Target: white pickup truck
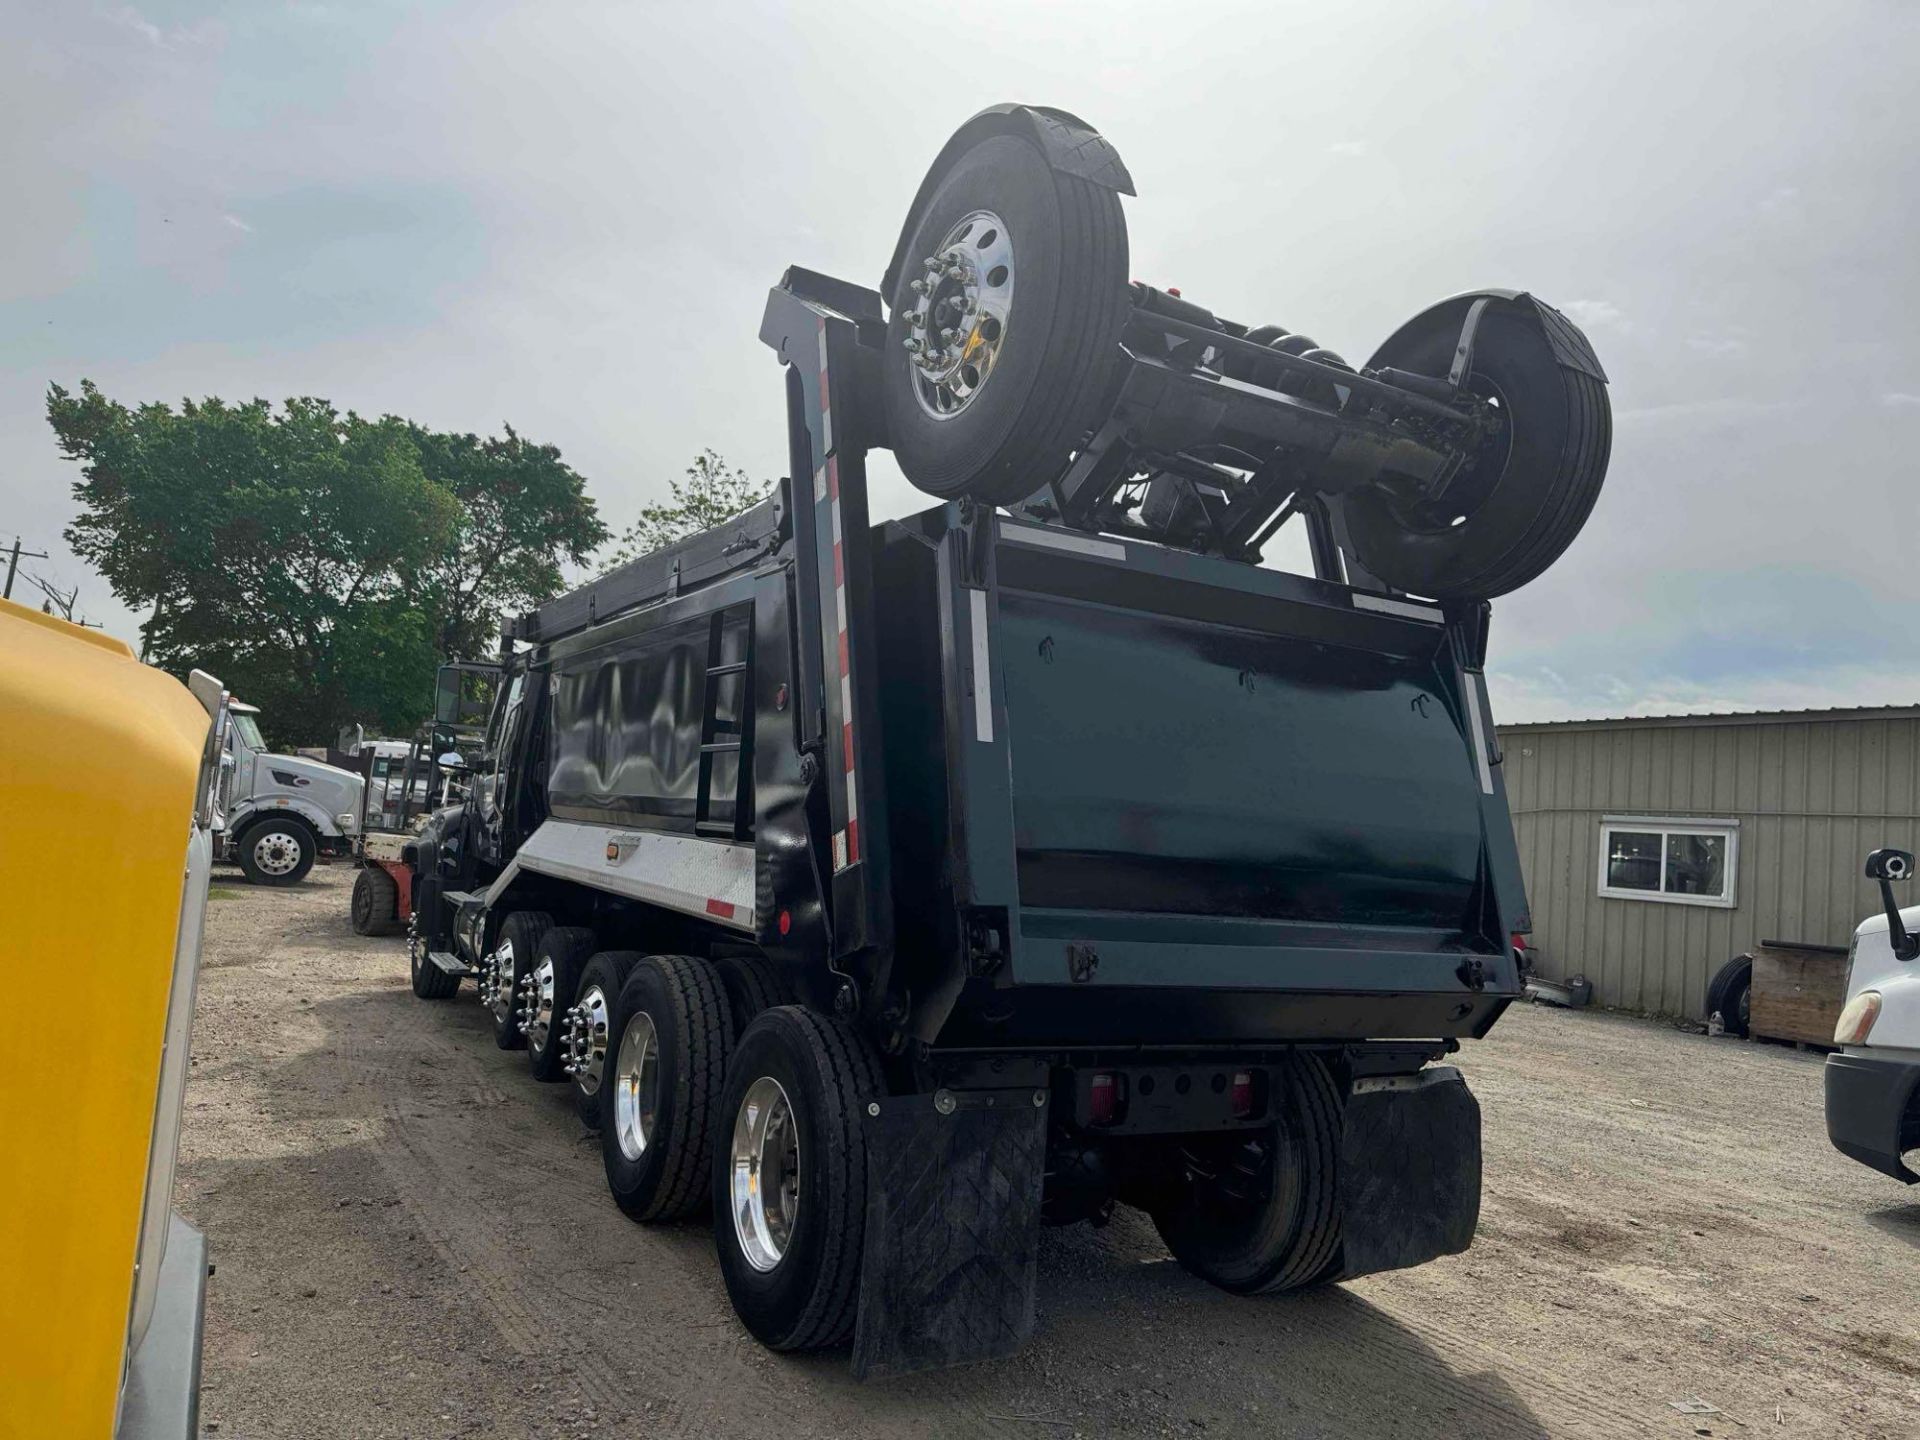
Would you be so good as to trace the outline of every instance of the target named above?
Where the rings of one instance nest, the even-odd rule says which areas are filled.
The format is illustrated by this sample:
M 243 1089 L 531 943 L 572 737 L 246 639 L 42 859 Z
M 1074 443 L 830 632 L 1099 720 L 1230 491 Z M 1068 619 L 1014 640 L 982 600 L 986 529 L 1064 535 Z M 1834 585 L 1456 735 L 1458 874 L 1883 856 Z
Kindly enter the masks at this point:
M 291 885 L 306 877 L 319 853 L 345 854 L 358 827 L 364 781 L 360 775 L 306 757 L 269 753 L 258 725 L 258 708 L 235 700 L 223 759 L 222 810 L 227 820 L 220 841 L 220 859 L 237 862 L 254 884 Z
M 1835 1043 L 1843 1048 L 1828 1057 L 1825 1069 L 1825 1110 L 1829 1137 L 1838 1149 L 1855 1160 L 1907 1184 L 1920 1183 L 1920 1176 L 1903 1157 L 1920 1149 L 1920 932 L 1920 906 L 1898 908 L 1890 884 L 1914 875 L 1914 857 L 1907 852 L 1881 848 L 1868 857 L 1865 874 L 1880 885 L 1884 913 L 1867 918 L 1854 932 L 1847 983 L 1848 998 L 1836 1027 Z

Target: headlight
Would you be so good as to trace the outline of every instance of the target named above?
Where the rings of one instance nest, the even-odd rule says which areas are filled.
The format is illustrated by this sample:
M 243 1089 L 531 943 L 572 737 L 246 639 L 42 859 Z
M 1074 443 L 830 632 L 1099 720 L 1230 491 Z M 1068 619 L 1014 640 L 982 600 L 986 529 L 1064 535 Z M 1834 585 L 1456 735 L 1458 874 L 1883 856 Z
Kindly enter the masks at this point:
M 343 812 L 335 816 L 337 825 L 344 831 L 350 832 L 356 827 L 356 816 L 351 812 Z
M 1866 990 L 1855 996 L 1846 1004 L 1836 1024 L 1834 1042 L 1839 1045 L 1859 1045 L 1864 1044 L 1881 1010 L 1881 994 L 1874 990 Z

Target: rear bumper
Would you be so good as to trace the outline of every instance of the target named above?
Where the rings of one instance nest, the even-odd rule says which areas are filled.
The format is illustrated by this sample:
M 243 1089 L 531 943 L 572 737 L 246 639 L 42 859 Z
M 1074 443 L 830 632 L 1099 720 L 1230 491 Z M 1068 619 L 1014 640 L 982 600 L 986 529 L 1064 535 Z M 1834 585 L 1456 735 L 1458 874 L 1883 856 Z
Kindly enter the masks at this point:
M 1920 1062 L 1837 1053 L 1827 1057 L 1824 1073 L 1825 1111 L 1829 1138 L 1837 1149 L 1864 1165 L 1907 1184 L 1920 1183 L 1920 1176 L 1902 1161 L 1902 1152 L 1920 1145 Z

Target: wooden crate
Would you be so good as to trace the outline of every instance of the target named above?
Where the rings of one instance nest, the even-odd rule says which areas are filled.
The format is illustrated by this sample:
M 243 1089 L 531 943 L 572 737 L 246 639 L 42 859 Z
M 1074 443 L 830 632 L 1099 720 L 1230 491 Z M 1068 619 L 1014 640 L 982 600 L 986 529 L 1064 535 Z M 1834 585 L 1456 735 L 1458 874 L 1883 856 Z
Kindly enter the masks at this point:
M 1847 951 L 1841 947 L 1766 939 L 1753 952 L 1749 1027 L 1751 1035 L 1831 1046 L 1838 1017 L 1846 999 Z

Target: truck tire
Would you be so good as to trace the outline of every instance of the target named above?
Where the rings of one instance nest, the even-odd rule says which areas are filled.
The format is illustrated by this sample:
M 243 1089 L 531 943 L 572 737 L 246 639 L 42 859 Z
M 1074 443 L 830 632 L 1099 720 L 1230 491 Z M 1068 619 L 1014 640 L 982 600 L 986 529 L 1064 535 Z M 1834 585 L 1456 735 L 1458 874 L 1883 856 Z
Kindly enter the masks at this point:
M 399 933 L 405 928 L 398 916 L 398 887 L 390 874 L 380 867 L 368 865 L 360 868 L 356 876 L 350 903 L 352 927 L 356 933 L 365 936 L 385 936 Z
M 1497 305 L 1487 311 L 1478 330 L 1468 388 L 1500 407 L 1506 426 L 1465 463 L 1437 501 L 1426 502 L 1385 486 L 1361 486 L 1338 499 L 1353 555 L 1367 571 L 1394 588 L 1433 599 L 1489 599 L 1515 590 L 1551 567 L 1582 529 L 1599 495 L 1610 455 L 1611 414 L 1605 381 L 1561 363 L 1546 324 L 1571 333 L 1579 347 L 1587 344 L 1568 320 L 1544 306 Z M 1447 375 L 1463 316 L 1442 305 L 1402 327 L 1370 360 L 1369 369 L 1390 366 L 1426 375 Z
M 730 1018 L 722 984 L 708 961 L 684 956 L 651 956 L 636 965 L 623 983 L 615 1005 L 610 1058 L 603 1075 L 602 1153 L 609 1188 L 624 1213 L 639 1221 L 673 1221 L 696 1213 L 706 1204 L 708 1167 L 716 1126 L 716 1115 L 731 1045 Z
M 726 956 L 712 962 L 725 988 L 733 1023 L 732 1033 L 737 1039 L 759 1014 L 776 1006 L 791 1003 L 795 997 L 772 962 L 757 956 Z
M 426 948 L 432 943 L 420 928 L 420 908 L 416 905 L 412 915 L 407 917 L 407 977 L 413 981 L 413 993 L 423 1000 L 451 1000 L 461 990 L 461 977 L 447 973 L 426 957 Z M 423 885 L 412 895 L 418 900 L 440 900 L 440 887 Z
M 1300 1288 L 1330 1277 L 1340 1245 L 1337 1160 L 1342 1118 L 1341 1094 L 1324 1062 L 1314 1055 L 1296 1055 L 1275 1073 L 1278 1122 L 1267 1131 L 1188 1139 L 1179 1147 L 1183 1177 L 1153 1213 L 1154 1222 L 1172 1254 L 1188 1271 L 1229 1292 L 1251 1295 Z
M 521 984 L 522 1005 L 519 1019 L 526 1038 L 530 1070 L 537 1081 L 550 1082 L 562 1079 L 564 1058 L 560 1024 L 567 1009 L 572 1005 L 585 964 L 596 948 L 596 935 L 585 927 L 555 927 L 545 934 Z
M 715 1236 L 723 1278 L 736 1313 L 755 1336 L 776 1350 L 806 1350 L 840 1343 L 850 1337 L 856 1317 L 866 1203 L 865 1108 L 887 1091 L 878 1058 L 850 1025 L 789 1005 L 766 1010 L 743 1033 L 729 1067 L 711 1173 Z
M 1706 1002 L 1706 1013 L 1710 1022 L 1715 1014 L 1719 1014 L 1723 1033 L 1741 1038 L 1749 1037 L 1749 1025 L 1752 961 L 1751 954 L 1742 954 L 1732 958 L 1720 967 L 1709 983 Z
M 499 944 L 496 948 L 501 970 L 488 1005 L 493 1024 L 494 1037 L 499 1048 L 509 1050 L 521 1048 L 526 1042 L 516 1012 L 515 1000 L 541 942 L 552 925 L 550 916 L 543 912 L 526 911 L 511 913 L 502 925 Z
M 250 883 L 269 886 L 288 886 L 298 883 L 310 872 L 318 852 L 318 841 L 311 829 L 301 820 L 285 816 L 275 816 L 255 823 L 247 829 L 236 844 L 236 856 Z
M 1000 134 L 961 153 L 906 224 L 906 261 L 897 277 L 882 362 L 882 385 L 890 442 L 903 472 L 919 489 L 943 499 L 968 496 L 987 504 L 1008 504 L 1027 497 L 1057 475 L 1096 424 L 1121 355 L 1119 337 L 1129 311 L 1127 238 L 1120 202 L 1112 190 L 1052 168 L 1033 142 Z M 923 259 L 951 255 L 965 278 L 927 269 Z M 937 366 L 930 348 L 942 329 L 965 330 L 965 338 L 939 344 Z M 974 307 L 964 316 L 944 307 L 956 296 Z M 925 295 L 910 288 L 916 280 L 930 286 Z
M 602 1129 L 602 1097 L 608 1092 L 602 1082 L 610 1046 L 613 1007 L 632 968 L 644 957 L 635 951 L 602 952 L 590 958 L 583 971 L 574 1004 L 576 1025 L 584 1028 L 585 1033 L 576 1044 L 570 1076 L 576 1111 L 583 1124 L 592 1131 Z

